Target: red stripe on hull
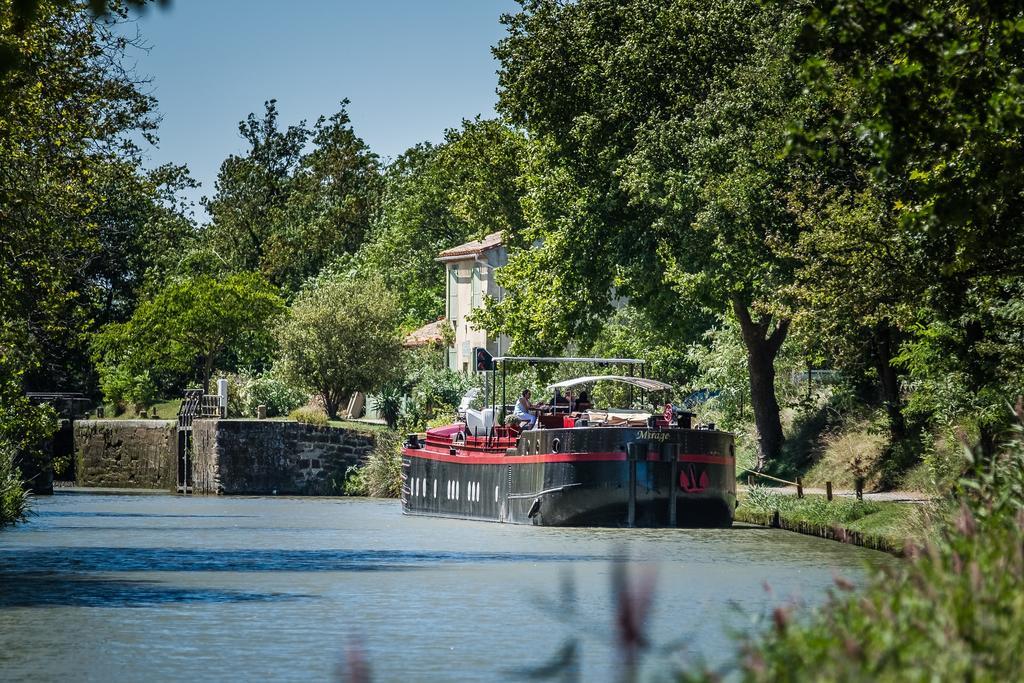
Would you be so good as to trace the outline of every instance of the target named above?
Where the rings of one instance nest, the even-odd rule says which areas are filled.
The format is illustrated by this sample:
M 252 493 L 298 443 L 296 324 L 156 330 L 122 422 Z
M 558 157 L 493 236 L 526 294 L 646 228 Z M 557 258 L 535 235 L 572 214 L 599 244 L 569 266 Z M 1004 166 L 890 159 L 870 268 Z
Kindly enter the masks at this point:
M 428 449 L 403 449 L 403 455 L 445 462 L 468 464 L 495 464 L 499 465 L 512 464 L 578 462 L 607 461 L 626 461 L 626 452 L 556 453 L 549 453 L 519 456 L 494 455 L 490 456 L 466 455 L 454 455 L 432 452 Z M 734 457 L 706 454 L 679 454 L 679 462 L 687 462 L 727 465 L 735 463 Z M 656 455 L 649 455 L 646 461 L 659 462 L 661 458 Z

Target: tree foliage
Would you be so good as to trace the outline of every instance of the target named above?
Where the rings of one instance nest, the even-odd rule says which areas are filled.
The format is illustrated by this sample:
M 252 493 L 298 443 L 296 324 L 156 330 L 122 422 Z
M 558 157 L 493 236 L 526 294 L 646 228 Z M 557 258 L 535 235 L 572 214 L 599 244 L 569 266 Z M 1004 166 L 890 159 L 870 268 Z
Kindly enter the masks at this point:
M 230 155 L 221 165 L 214 196 L 203 199 L 212 221 L 203 235 L 207 245 L 234 269 L 260 271 L 275 285 L 290 293 L 296 292 L 305 280 L 316 275 L 322 267 L 340 255 L 352 253 L 360 246 L 377 211 L 380 180 L 377 157 L 354 132 L 346 109 L 348 100 L 342 100 L 340 110 L 329 118 L 320 117 L 310 129 L 304 121 L 280 130 L 276 100 L 267 101 L 262 119 L 251 113 L 238 127 L 249 148 L 244 155 Z
M 153 375 L 159 373 L 166 377 L 199 377 L 207 394 L 212 373 L 222 355 L 230 350 L 253 359 L 267 359 L 272 341 L 269 330 L 284 310 L 283 301 L 265 279 L 255 273 L 237 273 L 223 278 L 200 276 L 170 281 L 150 299 L 142 302 L 126 323 L 110 323 L 95 337 L 94 347 L 104 388 L 116 389 L 127 384 L 144 397 L 146 384 Z M 123 397 L 110 394 L 109 399 L 117 400 Z M 133 386 L 130 378 L 140 378 Z M 132 393 L 124 398 L 135 398 Z
M 397 308 L 393 297 L 383 285 L 376 281 L 330 276 L 324 276 L 311 283 L 298 294 L 287 317 L 275 330 L 274 335 L 280 347 L 282 374 L 292 382 L 319 395 L 330 417 L 336 420 L 342 401 L 356 391 L 370 392 L 393 380 L 400 366 L 401 340 L 398 330 Z
M 81 389 L 90 385 L 84 332 L 130 311 L 140 283 L 162 257 L 168 243 L 187 236 L 192 226 L 169 198 L 189 180 L 181 169 L 163 168 L 148 174 L 141 172 L 137 139 L 152 140 L 156 124 L 153 98 L 142 92 L 140 79 L 123 66 L 126 52 L 135 44 L 117 28 L 125 13 L 120 4 L 112 5 L 109 19 L 97 22 L 80 6 L 47 5 L 41 5 L 35 21 L 21 31 L 12 30 L 7 39 L 18 55 L 17 66 L 0 77 L 0 278 L 5 294 L 0 304 L 0 318 L 23 325 L 36 362 L 24 381 L 41 389 Z M 13 29 L 18 20 L 10 2 L 0 5 L 0 26 Z
M 524 248 L 513 255 L 501 278 L 511 295 L 491 310 L 486 323 L 512 334 L 517 344 L 551 352 L 576 339 L 592 339 L 610 311 L 611 297 L 626 294 L 636 305 L 656 311 L 665 319 L 684 318 L 700 306 L 718 314 L 729 307 L 740 322 L 748 352 L 752 396 L 764 458 L 776 455 L 783 439 L 775 397 L 773 361 L 788 331 L 789 319 L 773 317 L 780 289 L 792 279 L 795 265 L 783 248 L 795 242 L 800 229 L 783 196 L 802 171 L 799 161 L 784 156 L 789 122 L 811 108 L 797 77 L 799 14 L 786 9 L 751 1 L 711 5 L 683 0 L 662 3 L 541 0 L 523 3 L 523 11 L 505 19 L 510 34 L 495 50 L 501 62 L 499 108 L 536 140 L 526 182 L 529 226 L 518 245 Z
M 369 242 L 360 254 L 359 271 L 365 275 L 382 279 L 396 294 L 403 318 L 410 327 L 439 318 L 444 312 L 445 271 L 434 261 L 440 251 L 496 231 L 518 232 L 524 225 L 517 180 L 520 175 L 525 151 L 525 140 L 521 133 L 498 121 L 477 119 L 463 121 L 462 127 L 446 131 L 444 143 L 436 146 L 425 143 L 410 148 L 390 165 L 385 174 L 385 188 L 381 212 Z
M 859 140 L 865 150 L 854 158 L 887 215 L 884 240 L 902 255 L 895 279 L 904 314 L 893 321 L 904 344 L 897 364 L 907 371 L 915 402 L 928 413 L 975 420 L 988 453 L 993 451 L 1002 406 L 1024 387 L 1024 375 L 1011 348 L 1022 329 L 1014 322 L 1024 268 L 1024 246 L 1019 238 L 1024 198 L 1020 149 L 1024 125 L 1020 71 L 1024 49 L 1020 8 L 1006 3 L 909 2 L 903 3 L 828 1 L 817 4 L 809 14 L 804 37 L 814 55 L 805 63 L 804 78 L 810 87 L 844 103 L 823 120 L 799 127 L 794 139 L 813 157 L 838 166 L 851 139 Z M 878 254 L 881 241 L 860 242 Z

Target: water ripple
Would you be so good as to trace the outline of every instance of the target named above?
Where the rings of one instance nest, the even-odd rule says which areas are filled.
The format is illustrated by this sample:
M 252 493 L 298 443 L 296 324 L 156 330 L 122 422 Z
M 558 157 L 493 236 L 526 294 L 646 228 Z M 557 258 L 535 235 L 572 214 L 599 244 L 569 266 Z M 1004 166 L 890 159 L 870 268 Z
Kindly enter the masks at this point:
M 118 572 L 141 571 L 192 572 L 251 572 L 296 571 L 307 572 L 396 570 L 431 567 L 444 564 L 568 562 L 594 560 L 607 560 L 608 556 L 545 553 L 472 552 L 413 550 L 332 549 L 316 550 L 262 549 L 218 550 L 206 549 L 106 547 L 53 547 L 35 548 L 0 549 L 0 574 L 14 572 Z
M 153 581 L 61 574 L 47 574 L 27 572 L 0 574 L 0 608 L 61 606 L 90 607 L 149 607 L 174 603 L 219 603 L 264 602 L 310 598 L 306 594 L 270 592 L 264 593 L 205 587 L 184 587 L 168 585 Z

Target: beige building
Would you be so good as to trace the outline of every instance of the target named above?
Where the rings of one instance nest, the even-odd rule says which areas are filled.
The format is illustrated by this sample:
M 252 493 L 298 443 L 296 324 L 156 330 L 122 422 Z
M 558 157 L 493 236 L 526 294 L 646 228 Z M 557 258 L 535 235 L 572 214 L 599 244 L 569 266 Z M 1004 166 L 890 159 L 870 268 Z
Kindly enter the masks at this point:
M 455 344 L 448 349 L 447 366 L 451 369 L 468 373 L 473 364 L 472 351 L 473 347 L 485 347 L 494 356 L 504 355 L 508 351 L 509 341 L 505 335 L 493 337 L 481 330 L 474 328 L 467 318 L 472 311 L 482 306 L 486 296 L 501 301 L 505 293 L 495 280 L 496 270 L 507 263 L 507 253 L 502 243 L 502 232 L 495 232 L 480 240 L 472 241 L 441 252 L 437 258 L 446 267 L 446 319 L 453 327 L 455 334 Z

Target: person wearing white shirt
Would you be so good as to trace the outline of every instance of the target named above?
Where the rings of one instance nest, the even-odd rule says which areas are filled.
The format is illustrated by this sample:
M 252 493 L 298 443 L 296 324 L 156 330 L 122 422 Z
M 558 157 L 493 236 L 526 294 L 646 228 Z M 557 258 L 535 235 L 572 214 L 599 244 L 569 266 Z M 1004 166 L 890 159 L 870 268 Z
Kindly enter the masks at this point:
M 533 404 L 530 400 L 531 393 L 529 389 L 524 389 L 521 395 L 517 400 L 514 409 L 513 414 L 519 421 L 527 423 L 527 428 L 531 428 L 535 425 L 537 418 L 531 411 L 537 410 L 541 406 Z

